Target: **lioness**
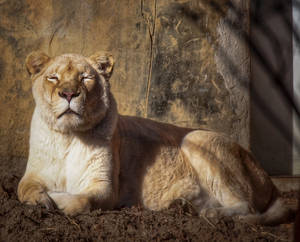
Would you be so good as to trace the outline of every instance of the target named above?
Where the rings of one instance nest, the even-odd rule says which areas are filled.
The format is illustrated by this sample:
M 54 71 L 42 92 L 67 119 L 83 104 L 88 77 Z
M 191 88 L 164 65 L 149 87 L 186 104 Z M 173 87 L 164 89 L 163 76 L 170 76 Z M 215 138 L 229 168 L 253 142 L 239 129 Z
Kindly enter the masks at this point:
M 31 76 L 33 84 L 33 95 L 36 105 L 31 123 L 30 150 L 26 171 L 18 186 L 18 196 L 20 201 L 29 204 L 42 204 L 48 208 L 58 207 L 67 215 L 76 215 L 96 208 L 111 209 L 124 206 L 141 205 L 150 209 L 157 210 L 168 207 L 173 200 L 180 199 L 190 201 L 200 214 L 211 217 L 216 216 L 240 216 L 254 222 L 263 223 L 281 222 L 289 211 L 283 206 L 277 190 L 266 173 L 249 152 L 222 134 L 215 132 L 182 128 L 137 117 L 122 116 L 118 114 L 115 100 L 110 91 L 109 79 L 112 73 L 114 61 L 112 56 L 105 52 L 99 52 L 88 58 L 77 54 L 67 54 L 51 58 L 42 52 L 33 52 L 26 58 L 26 67 Z

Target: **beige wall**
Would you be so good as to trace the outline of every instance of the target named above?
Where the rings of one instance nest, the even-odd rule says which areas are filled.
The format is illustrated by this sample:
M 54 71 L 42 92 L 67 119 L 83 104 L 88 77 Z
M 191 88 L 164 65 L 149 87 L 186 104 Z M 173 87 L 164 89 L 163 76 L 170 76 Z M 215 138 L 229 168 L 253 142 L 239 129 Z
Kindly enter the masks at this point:
M 236 65 L 247 82 L 249 74 L 249 52 L 226 26 L 224 21 L 234 16 L 225 6 L 226 0 L 218 1 L 225 14 L 221 15 L 214 11 L 201 0 L 100 0 L 96 1 L 64 0 L 0 0 L 0 79 L 1 83 L 0 96 L 0 158 L 27 157 L 30 120 L 34 106 L 34 102 L 31 95 L 31 84 L 24 67 L 24 59 L 31 51 L 39 49 L 51 55 L 73 52 L 90 55 L 99 50 L 110 50 L 115 56 L 116 64 L 111 82 L 113 92 L 117 99 L 120 113 L 141 116 L 189 127 L 200 127 L 223 131 L 247 147 L 249 142 L 248 119 L 248 88 L 243 88 L 238 77 L 231 73 L 224 58 L 220 58 L 220 49 Z M 239 20 L 241 29 L 248 30 L 248 0 L 235 2 L 244 12 L 243 18 Z

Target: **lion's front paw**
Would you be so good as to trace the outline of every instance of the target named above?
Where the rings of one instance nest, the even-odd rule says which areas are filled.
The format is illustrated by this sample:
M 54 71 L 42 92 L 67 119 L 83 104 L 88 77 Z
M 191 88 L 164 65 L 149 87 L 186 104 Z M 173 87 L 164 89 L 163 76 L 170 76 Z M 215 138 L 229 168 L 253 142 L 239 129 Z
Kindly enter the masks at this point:
M 88 212 L 90 209 L 89 203 L 87 198 L 83 196 L 79 195 L 74 195 L 69 193 L 61 192 L 48 192 L 49 196 L 53 199 L 59 209 L 63 211 L 63 213 L 67 215 L 74 216 L 83 213 Z
M 201 210 L 199 215 L 202 216 L 204 216 L 208 218 L 216 218 L 222 215 L 220 212 L 220 210 L 216 208 L 205 208 L 207 209 L 203 209 Z
M 48 195 L 46 192 L 42 191 L 34 191 L 36 192 L 28 193 L 20 199 L 21 202 L 26 204 L 29 205 L 35 205 L 40 204 L 44 206 L 48 209 L 53 209 L 56 207 L 54 202 L 53 201 Z

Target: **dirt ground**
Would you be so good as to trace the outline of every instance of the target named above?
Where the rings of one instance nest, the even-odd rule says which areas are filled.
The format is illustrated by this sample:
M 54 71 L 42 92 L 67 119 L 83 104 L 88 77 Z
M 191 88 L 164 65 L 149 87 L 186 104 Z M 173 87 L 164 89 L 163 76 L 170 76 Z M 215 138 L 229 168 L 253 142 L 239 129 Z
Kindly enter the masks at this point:
M 49 211 L 39 206 L 35 207 L 23 205 L 18 201 L 16 193 L 17 185 L 22 175 L 24 167 L 18 167 L 18 162 L 13 162 L 1 162 L 0 167 L 0 242 L 5 241 L 116 241 L 292 241 L 293 233 L 293 223 L 283 224 L 275 227 L 259 226 L 250 225 L 240 221 L 236 221 L 230 218 L 225 218 L 217 220 L 209 220 L 206 218 L 198 217 L 191 206 L 180 201 L 174 202 L 168 209 L 158 212 L 149 211 L 138 207 L 126 208 L 120 210 L 108 211 L 103 211 L 97 210 L 85 215 L 81 215 L 74 218 L 68 217 L 62 214 L 58 211 Z M 296 204 L 296 193 L 284 193 L 286 202 L 290 204 Z

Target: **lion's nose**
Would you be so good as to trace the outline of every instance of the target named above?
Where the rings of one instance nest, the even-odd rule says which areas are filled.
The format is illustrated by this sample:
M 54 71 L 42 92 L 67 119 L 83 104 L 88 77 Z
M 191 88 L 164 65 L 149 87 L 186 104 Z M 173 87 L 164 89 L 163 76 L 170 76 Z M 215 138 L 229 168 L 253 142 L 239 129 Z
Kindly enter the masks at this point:
M 71 99 L 80 95 L 80 92 L 64 91 L 62 92 L 60 92 L 58 93 L 60 97 L 65 98 L 69 103 L 71 100 Z

